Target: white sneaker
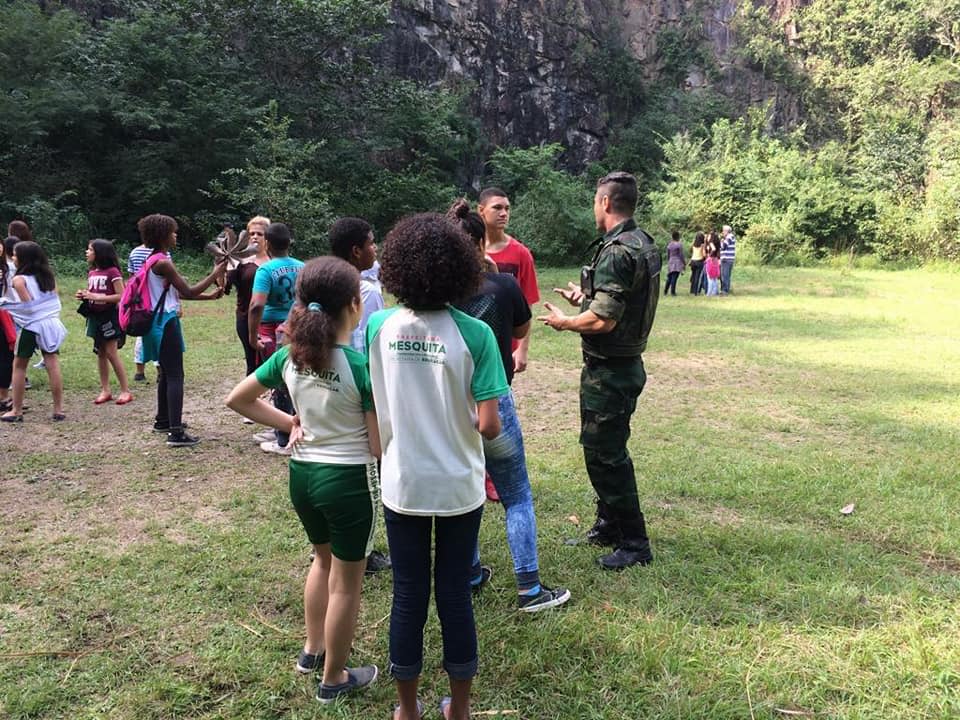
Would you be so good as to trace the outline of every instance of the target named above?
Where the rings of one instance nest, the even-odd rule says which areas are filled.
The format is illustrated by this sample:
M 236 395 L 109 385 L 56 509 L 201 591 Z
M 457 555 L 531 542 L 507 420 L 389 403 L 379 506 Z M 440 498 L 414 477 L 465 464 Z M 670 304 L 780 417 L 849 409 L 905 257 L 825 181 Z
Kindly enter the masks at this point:
M 246 425 L 251 425 L 256 423 L 252 420 L 246 417 L 242 417 L 242 423 Z
M 275 440 L 260 443 L 260 447 L 264 452 L 273 453 L 285 456 L 290 456 L 292 451 L 289 445 L 284 447 L 279 446 Z
M 252 439 L 259 444 L 266 442 L 273 441 L 277 438 L 273 430 L 267 430 L 265 431 L 259 432 L 252 435 Z
M 36 363 L 32 365 L 33 368 L 38 369 L 44 369 L 46 368 L 45 361 L 42 359 Z

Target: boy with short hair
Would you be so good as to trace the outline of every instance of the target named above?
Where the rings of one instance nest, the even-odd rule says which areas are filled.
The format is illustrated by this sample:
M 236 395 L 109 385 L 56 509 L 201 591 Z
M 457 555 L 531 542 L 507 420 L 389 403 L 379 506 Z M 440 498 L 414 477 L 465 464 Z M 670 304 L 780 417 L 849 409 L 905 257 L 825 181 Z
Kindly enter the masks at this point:
M 488 187 L 481 191 L 476 210 L 485 223 L 485 241 L 487 254 L 497 265 L 499 272 L 510 274 L 516 279 L 529 306 L 535 306 L 540 300 L 534 260 L 531 251 L 515 238 L 506 233 L 511 207 L 506 192 L 496 187 Z M 530 337 L 529 333 L 523 338 L 514 342 L 513 349 L 514 369 L 517 374 L 526 370 L 528 359 Z
M 377 252 L 373 231 L 369 223 L 361 218 L 345 217 L 337 220 L 331 227 L 329 233 L 330 245 L 332 254 L 345 260 L 355 267 L 361 274 L 360 287 L 363 312 L 358 326 L 353 332 L 351 339 L 351 346 L 360 353 L 364 353 L 366 349 L 365 333 L 368 319 L 374 312 L 385 308 L 379 281 L 370 278 L 363 273 L 373 268 L 376 262 Z

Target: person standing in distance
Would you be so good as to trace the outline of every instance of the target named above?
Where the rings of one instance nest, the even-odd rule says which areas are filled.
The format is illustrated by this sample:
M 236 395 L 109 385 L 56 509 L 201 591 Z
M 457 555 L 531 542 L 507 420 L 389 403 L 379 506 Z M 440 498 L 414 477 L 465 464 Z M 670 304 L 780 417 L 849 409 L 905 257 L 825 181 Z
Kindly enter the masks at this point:
M 627 450 L 631 417 L 646 380 L 642 356 L 656 312 L 660 289 L 661 253 L 653 240 L 633 219 L 638 196 L 636 178 L 626 172 L 614 172 L 599 179 L 593 206 L 599 232 L 604 234 L 594 242 L 597 247 L 591 263 L 582 269 L 580 286 L 568 282 L 568 289 L 554 289 L 572 304 L 580 306 L 581 313 L 569 317 L 549 302 L 544 304 L 549 314 L 538 319 L 558 331 L 567 330 L 581 334 L 583 362 L 580 391 L 581 437 L 587 472 L 597 496 L 597 521 L 586 537 L 595 544 L 615 547 L 612 552 L 598 559 L 602 568 L 618 571 L 633 565 L 648 565 L 653 558 L 638 498 L 634 467 Z
M 723 235 L 720 245 L 720 254 L 721 276 L 720 275 L 721 294 L 726 295 L 731 293 L 731 279 L 736 257 L 736 238 L 730 225 L 724 225 L 722 229 Z

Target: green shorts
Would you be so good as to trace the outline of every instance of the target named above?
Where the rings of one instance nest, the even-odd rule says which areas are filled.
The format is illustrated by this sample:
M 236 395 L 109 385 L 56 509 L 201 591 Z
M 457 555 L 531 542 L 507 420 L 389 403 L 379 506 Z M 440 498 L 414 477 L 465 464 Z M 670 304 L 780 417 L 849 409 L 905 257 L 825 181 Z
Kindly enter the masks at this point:
M 376 463 L 352 465 L 339 465 L 289 460 L 290 475 L 289 486 L 291 500 L 311 543 L 317 545 L 330 543 L 332 555 L 343 561 L 361 561 L 371 553 L 379 503 L 379 482 Z

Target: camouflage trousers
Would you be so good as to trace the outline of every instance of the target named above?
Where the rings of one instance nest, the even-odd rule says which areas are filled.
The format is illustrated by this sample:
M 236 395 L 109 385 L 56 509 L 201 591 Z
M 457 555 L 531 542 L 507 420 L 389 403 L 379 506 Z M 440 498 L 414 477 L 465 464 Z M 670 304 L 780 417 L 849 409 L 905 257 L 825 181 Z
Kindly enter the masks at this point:
M 627 451 L 627 442 L 630 436 L 630 421 L 646 379 L 642 358 L 604 361 L 585 355 L 581 376 L 580 395 L 581 427 L 580 442 L 583 448 L 587 473 L 602 506 L 606 506 L 618 520 L 618 524 L 634 525 L 643 523 L 638 501 L 636 481 L 633 463 Z

